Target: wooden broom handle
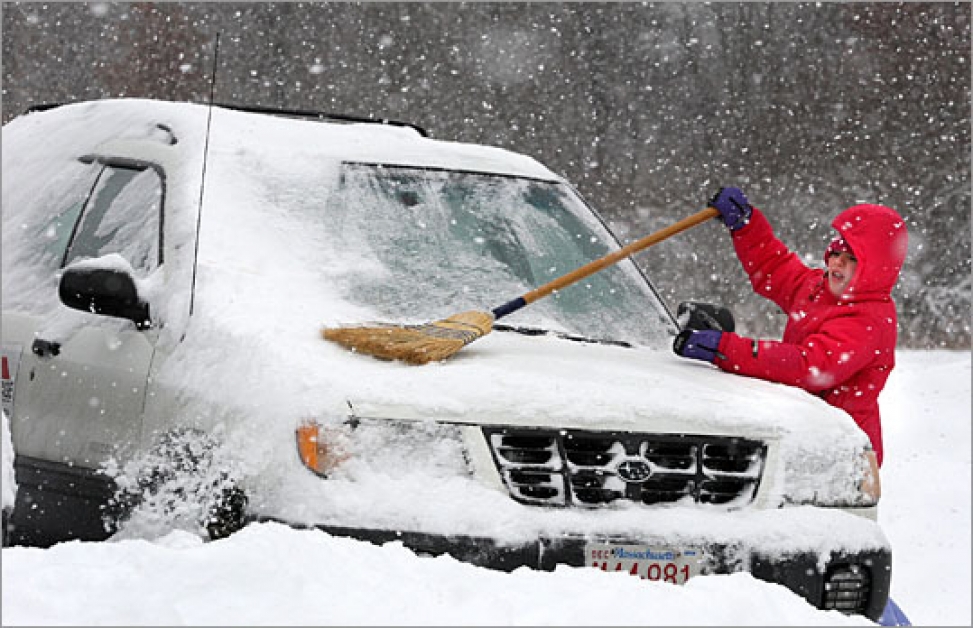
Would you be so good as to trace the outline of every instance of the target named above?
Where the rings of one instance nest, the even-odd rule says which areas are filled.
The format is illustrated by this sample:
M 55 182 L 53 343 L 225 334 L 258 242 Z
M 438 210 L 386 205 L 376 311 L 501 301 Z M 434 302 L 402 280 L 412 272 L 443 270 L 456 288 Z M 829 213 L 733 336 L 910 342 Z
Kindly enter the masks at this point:
M 631 255 L 681 232 L 719 215 L 719 211 L 711 206 L 671 225 L 644 237 L 549 282 L 493 310 L 494 317 L 499 318 L 519 309 L 524 306 L 591 275 Z

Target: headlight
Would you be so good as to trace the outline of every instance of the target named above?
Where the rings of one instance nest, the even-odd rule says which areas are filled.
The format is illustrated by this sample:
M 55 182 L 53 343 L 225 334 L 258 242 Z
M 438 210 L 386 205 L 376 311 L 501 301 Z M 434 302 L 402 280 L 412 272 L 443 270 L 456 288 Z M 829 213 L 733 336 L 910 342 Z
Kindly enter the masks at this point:
M 332 472 L 343 462 L 349 458 L 347 437 L 339 428 L 323 426 L 315 420 L 311 419 L 301 422 L 296 431 L 298 453 L 305 466 L 319 476 L 326 477 Z
M 470 474 L 460 425 L 438 423 L 434 421 L 357 418 L 339 423 L 330 423 L 314 419 L 305 419 L 296 428 L 297 452 L 303 464 L 318 476 L 335 478 L 339 472 L 344 479 L 360 479 L 368 475 L 375 477 L 382 475 L 399 478 L 412 474 L 443 477 Z
M 792 450 L 785 458 L 786 482 L 783 494 L 785 504 L 856 509 L 873 509 L 878 505 L 881 494 L 881 485 L 876 454 L 871 448 L 866 446 L 856 451 L 848 451 L 847 455 L 838 455 L 834 452 Z

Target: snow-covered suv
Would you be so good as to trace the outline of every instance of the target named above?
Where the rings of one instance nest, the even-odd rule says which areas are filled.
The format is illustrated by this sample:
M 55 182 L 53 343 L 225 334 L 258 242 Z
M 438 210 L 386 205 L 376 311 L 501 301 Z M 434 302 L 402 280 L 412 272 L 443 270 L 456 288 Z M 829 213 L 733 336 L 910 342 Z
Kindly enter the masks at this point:
M 569 183 L 529 157 L 496 148 L 433 140 L 410 125 L 307 114 L 122 98 L 37 109 L 3 126 L 2 404 L 10 419 L 19 489 L 9 531 L 12 542 L 38 544 L 148 532 L 188 522 L 218 538 L 253 520 L 276 520 L 373 541 L 397 540 L 412 548 L 501 569 L 586 565 L 676 583 L 701 574 L 742 572 L 790 587 L 818 607 L 879 617 L 888 595 L 892 554 L 876 519 L 878 478 L 868 440 L 846 414 L 797 389 L 722 374 L 709 365 L 679 360 L 669 349 L 680 324 L 631 260 L 625 260 L 524 309 L 449 360 L 417 366 L 360 355 L 321 339 L 322 328 L 367 322 L 420 323 L 506 301 L 618 248 L 618 243 Z

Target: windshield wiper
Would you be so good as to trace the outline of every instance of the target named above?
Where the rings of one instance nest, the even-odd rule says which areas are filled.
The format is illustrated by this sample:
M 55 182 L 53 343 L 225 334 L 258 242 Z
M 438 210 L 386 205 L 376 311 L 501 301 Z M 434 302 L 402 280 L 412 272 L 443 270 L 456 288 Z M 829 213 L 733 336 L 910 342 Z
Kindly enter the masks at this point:
M 513 326 L 502 324 L 493 324 L 493 330 L 497 331 L 512 332 L 524 335 L 533 336 L 554 336 L 560 338 L 579 342 L 620 346 L 629 348 L 634 347 L 630 342 L 610 339 L 595 339 L 577 335 L 531 327 Z

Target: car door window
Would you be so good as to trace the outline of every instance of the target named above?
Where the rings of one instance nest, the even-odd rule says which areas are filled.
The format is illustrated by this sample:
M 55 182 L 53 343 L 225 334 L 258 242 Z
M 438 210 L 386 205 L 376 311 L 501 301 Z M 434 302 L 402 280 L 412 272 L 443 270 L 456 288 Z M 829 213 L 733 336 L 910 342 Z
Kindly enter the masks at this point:
M 28 258 L 31 263 L 40 263 L 46 270 L 54 271 L 62 262 L 70 239 L 81 212 L 103 166 L 78 160 L 67 164 L 51 172 L 51 176 L 45 180 L 36 198 L 20 201 L 24 203 L 29 202 L 31 206 L 49 209 L 53 214 L 43 211 L 35 211 L 34 215 L 38 217 L 33 224 L 23 224 L 24 233 L 33 236 L 24 241 L 41 243 L 39 258 L 32 254 L 38 250 L 31 249 Z
M 73 230 L 84 204 L 84 200 L 77 200 L 49 221 L 42 229 L 46 243 L 46 252 L 48 257 L 54 257 L 58 260 L 62 260 Z
M 64 267 L 75 260 L 100 257 L 112 253 L 120 254 L 142 275 L 148 274 L 161 263 L 160 229 L 163 186 L 158 173 L 152 168 L 136 168 L 107 165 L 102 172 L 86 204 L 64 257 Z

